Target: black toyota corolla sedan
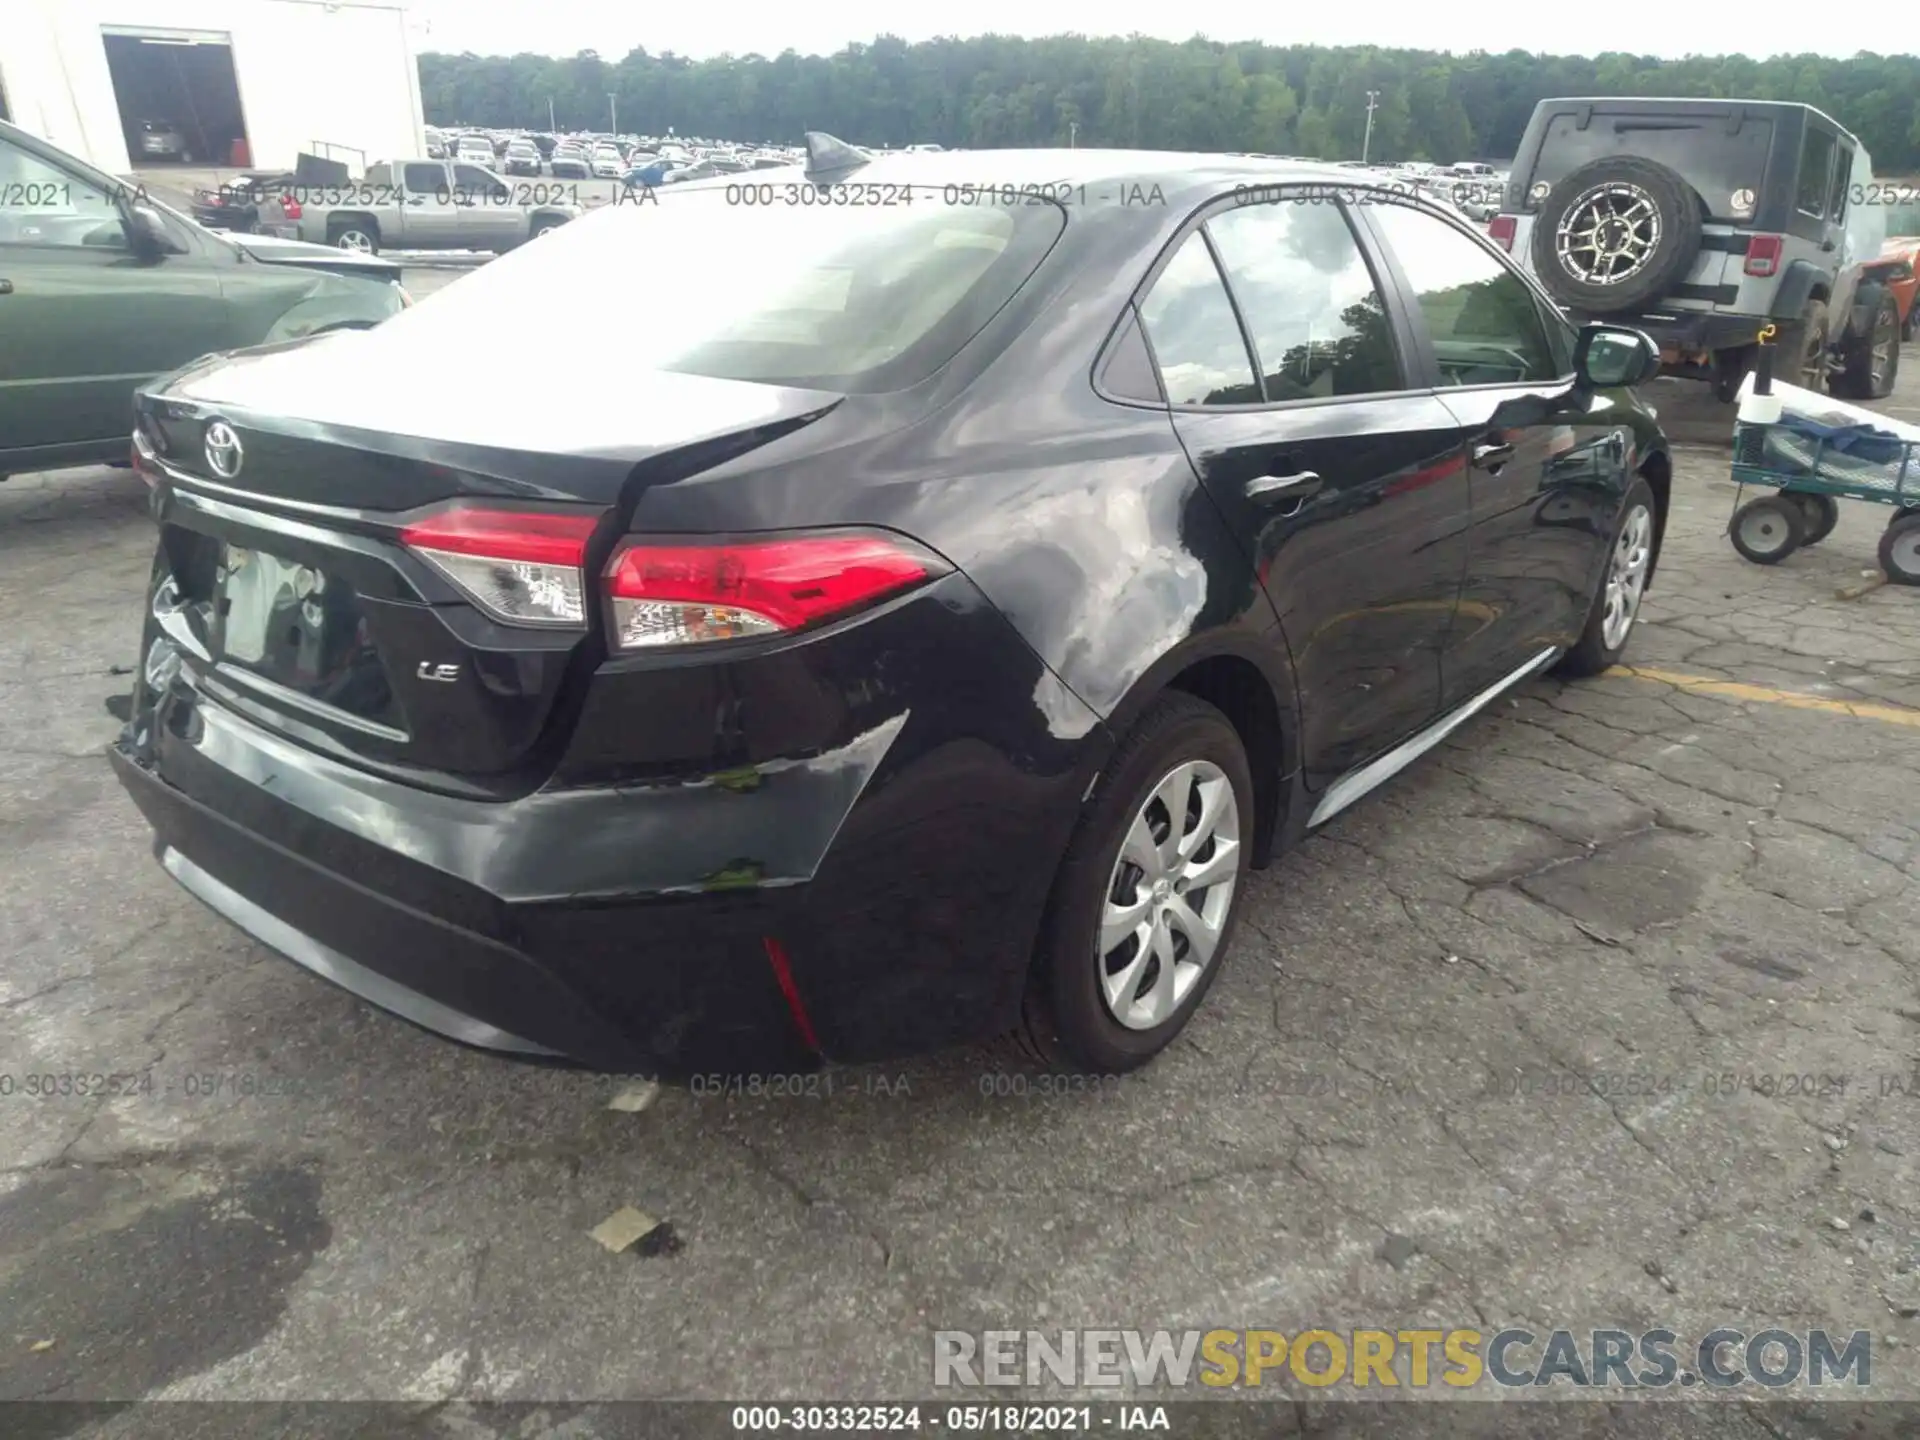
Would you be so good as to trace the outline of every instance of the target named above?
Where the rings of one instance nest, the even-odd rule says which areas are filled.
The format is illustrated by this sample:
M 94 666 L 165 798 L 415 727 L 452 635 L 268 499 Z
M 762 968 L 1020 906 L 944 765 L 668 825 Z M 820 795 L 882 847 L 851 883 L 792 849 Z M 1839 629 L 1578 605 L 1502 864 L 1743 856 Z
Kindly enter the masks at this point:
M 139 396 L 135 451 L 160 527 L 133 710 L 113 762 L 155 830 L 158 860 L 193 896 L 297 963 L 427 1028 L 489 1048 L 669 1074 L 794 1070 L 1019 1031 L 1056 1064 L 1107 1073 L 1143 1064 L 1185 1026 L 1226 962 L 1248 876 L 1531 675 L 1599 673 L 1622 653 L 1653 570 L 1669 500 L 1666 444 L 1632 391 L 1657 359 L 1636 331 L 1572 327 L 1518 269 L 1452 214 L 1338 171 L 1230 157 L 1076 151 L 865 156 L 816 136 L 810 165 L 616 203 L 488 266 L 377 327 L 207 358 Z M 453 363 L 512 400 L 476 408 Z M 553 301 L 599 275 L 592 304 Z

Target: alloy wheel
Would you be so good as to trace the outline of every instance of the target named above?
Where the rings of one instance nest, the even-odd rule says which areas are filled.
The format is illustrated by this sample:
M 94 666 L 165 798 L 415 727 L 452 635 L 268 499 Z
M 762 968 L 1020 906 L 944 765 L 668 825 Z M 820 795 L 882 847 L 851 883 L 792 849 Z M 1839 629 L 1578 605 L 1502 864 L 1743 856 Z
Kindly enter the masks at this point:
M 1607 650 L 1616 652 L 1624 645 L 1638 612 L 1646 585 L 1651 558 L 1652 519 L 1646 505 L 1635 505 L 1627 516 L 1611 553 L 1606 581 L 1601 639 Z
M 1597 186 L 1578 197 L 1566 210 L 1555 230 L 1555 251 L 1568 274 L 1582 283 L 1598 286 L 1619 284 L 1643 270 L 1661 245 L 1662 220 L 1654 196 L 1637 185 L 1616 181 Z
M 1107 887 L 1095 957 L 1102 1000 L 1113 1019 L 1128 1030 L 1150 1030 L 1170 1020 L 1215 959 L 1234 898 L 1240 863 L 1240 814 L 1232 782 L 1216 764 L 1199 759 L 1177 765 L 1154 786 L 1140 808 L 1122 844 Z
M 1804 349 L 1800 361 L 1798 376 L 1796 382 L 1801 388 L 1818 391 L 1823 388 L 1826 378 L 1826 335 L 1822 332 L 1809 331 L 1804 338 Z
M 1877 395 L 1885 387 L 1897 347 L 1899 324 L 1897 312 L 1890 307 L 1881 313 L 1872 334 L 1871 357 L 1871 383 L 1873 392 Z
M 372 239 L 361 230 L 351 229 L 342 232 L 336 241 L 338 248 L 358 253 L 371 254 L 375 248 Z

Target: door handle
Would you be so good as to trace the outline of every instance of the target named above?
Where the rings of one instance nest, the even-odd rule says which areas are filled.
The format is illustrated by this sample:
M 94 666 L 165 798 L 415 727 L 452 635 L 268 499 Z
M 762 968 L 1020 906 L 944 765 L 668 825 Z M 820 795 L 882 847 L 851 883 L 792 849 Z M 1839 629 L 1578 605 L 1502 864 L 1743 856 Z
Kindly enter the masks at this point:
M 1246 485 L 1245 492 L 1249 499 L 1258 502 L 1303 500 L 1318 492 L 1323 486 L 1322 478 L 1315 472 L 1305 470 L 1290 475 L 1267 475 L 1254 478 Z
M 1515 450 L 1511 443 L 1499 442 L 1476 445 L 1473 451 L 1473 466 L 1495 473 L 1514 457 Z

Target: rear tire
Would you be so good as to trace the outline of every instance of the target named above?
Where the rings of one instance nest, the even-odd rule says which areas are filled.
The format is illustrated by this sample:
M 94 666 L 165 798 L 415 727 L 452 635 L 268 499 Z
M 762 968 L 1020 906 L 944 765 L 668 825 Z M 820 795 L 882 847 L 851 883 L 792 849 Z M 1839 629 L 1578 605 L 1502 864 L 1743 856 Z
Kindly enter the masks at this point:
M 356 253 L 377 254 L 380 248 L 380 237 L 377 224 L 370 220 L 358 218 L 335 218 L 329 222 L 327 233 L 329 245 Z
M 1780 326 L 1775 342 L 1776 357 L 1774 377 L 1786 383 L 1817 392 L 1824 390 L 1827 376 L 1826 355 L 1829 338 L 1829 318 L 1826 301 L 1815 299 L 1809 301 L 1798 320 Z
M 1891 293 L 1881 289 L 1874 303 L 1873 320 L 1867 332 L 1852 339 L 1845 349 L 1845 368 L 1833 378 L 1830 388 L 1835 395 L 1845 398 L 1863 400 L 1886 398 L 1894 389 L 1900 362 L 1901 328 L 1896 301 Z
M 1910 586 L 1920 586 L 1920 514 L 1908 513 L 1897 517 L 1884 532 L 1878 547 L 1879 561 L 1890 582 Z
M 1582 634 L 1556 667 L 1556 673 L 1569 678 L 1584 678 L 1601 674 L 1618 663 L 1630 639 L 1656 555 L 1656 502 L 1651 488 L 1644 478 L 1635 478 L 1625 498 Z
M 1734 548 L 1746 559 L 1757 564 L 1772 565 L 1787 557 L 1804 543 L 1805 531 L 1804 512 L 1794 500 L 1782 495 L 1769 495 L 1749 502 L 1738 509 L 1732 518 L 1729 533 Z
M 1178 1035 L 1201 1003 L 1226 960 L 1242 900 L 1256 819 L 1249 766 L 1240 736 L 1219 709 L 1183 692 L 1167 692 L 1152 704 L 1111 757 L 1083 810 L 1058 872 L 1025 997 L 1019 1040 L 1036 1060 L 1084 1073 L 1117 1074 L 1145 1065 Z M 1202 887 L 1188 881 L 1223 870 Z
M 1790 489 L 1782 492 L 1801 507 L 1806 532 L 1801 542 L 1802 546 L 1812 546 L 1828 537 L 1837 524 L 1840 512 L 1837 502 L 1831 495 Z

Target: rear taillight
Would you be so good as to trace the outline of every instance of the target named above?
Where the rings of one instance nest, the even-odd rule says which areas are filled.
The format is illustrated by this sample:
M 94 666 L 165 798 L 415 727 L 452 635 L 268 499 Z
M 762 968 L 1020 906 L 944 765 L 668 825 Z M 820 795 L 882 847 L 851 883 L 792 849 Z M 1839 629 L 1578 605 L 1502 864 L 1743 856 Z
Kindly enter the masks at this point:
M 583 628 L 586 624 L 584 562 L 587 544 L 599 520 L 598 514 L 518 511 L 462 505 L 404 527 L 401 541 L 492 617 L 510 624 Z
M 1773 276 L 1777 271 L 1783 251 L 1783 237 L 1776 235 L 1754 235 L 1749 239 L 1744 266 L 1744 274 L 1762 278 Z
M 303 206 L 290 195 L 281 197 L 281 202 L 284 218 L 289 221 L 299 221 L 303 215 Z
M 1508 214 L 1497 214 L 1489 220 L 1488 231 L 1490 238 L 1504 250 L 1511 251 L 1516 234 L 1517 226 L 1516 216 Z
M 609 562 L 605 583 L 613 606 L 614 648 L 627 651 L 776 635 L 837 619 L 950 572 L 939 558 L 900 537 L 863 530 L 719 541 L 645 540 L 627 543 Z
M 159 460 L 155 448 L 143 428 L 136 428 L 132 434 L 130 457 L 131 468 L 150 488 L 156 486 L 161 476 Z

